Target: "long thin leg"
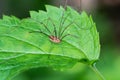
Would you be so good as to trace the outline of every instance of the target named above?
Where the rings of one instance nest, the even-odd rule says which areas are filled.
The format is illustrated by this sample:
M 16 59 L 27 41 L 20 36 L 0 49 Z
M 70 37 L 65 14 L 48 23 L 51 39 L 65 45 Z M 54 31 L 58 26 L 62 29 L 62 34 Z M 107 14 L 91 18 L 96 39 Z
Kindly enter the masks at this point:
M 58 37 L 57 34 L 56 26 L 55 25 L 51 18 L 48 18 L 51 22 L 54 28 L 54 31 L 53 31 L 55 35 L 55 37 Z
M 68 36 L 72 36 L 76 38 L 79 38 L 76 36 L 71 34 L 67 34 L 65 35 L 60 38 L 61 40 L 66 37 Z
M 64 8 L 66 9 L 68 1 L 69 0 L 65 0 Z
M 80 0 L 80 6 L 79 10 L 81 13 L 82 9 L 82 0 Z
M 41 24 L 45 27 L 47 31 L 51 34 L 51 32 L 48 28 L 43 22 L 38 22 Z
M 63 20 L 64 15 L 65 11 L 65 10 L 64 10 L 62 14 L 62 16 L 60 22 L 59 31 L 58 32 L 58 36 L 60 36 L 60 34 L 63 24 L 64 21 L 65 23 L 65 20 Z M 66 9 L 68 0 L 65 0 L 64 9 L 65 9 Z
M 51 34 L 51 32 L 47 26 L 47 25 L 42 22 L 38 21 L 36 21 L 36 23 L 41 24 L 44 26 L 47 31 Z M 47 20 L 46 18 L 45 20 Z
M 32 31 L 29 33 L 41 33 L 47 36 L 49 36 L 49 35 L 40 30 L 41 31 Z
M 61 25 L 62 27 L 69 16 L 71 14 L 68 14 L 63 20 L 61 23 Z
M 11 31 L 11 29 L 10 27 L 10 31 L 7 32 L 7 34 L 9 34 L 13 31 L 19 27 L 20 26 L 11 26 L 14 27 Z
M 63 10 L 62 16 L 60 22 L 58 34 L 58 36 L 60 36 L 60 32 L 61 32 L 63 19 L 64 15 L 64 11 Z
M 62 18 L 64 17 L 60 18 L 64 20 L 61 21 L 59 28 L 59 33 L 58 31 L 59 35 L 59 37 L 63 26 L 65 23 L 65 22 L 69 16 L 69 13 L 64 19 Z
M 62 36 L 66 29 L 68 29 L 70 26 L 71 25 L 75 22 L 74 21 L 72 22 L 65 27 L 61 33 L 60 36 Z
M 79 27 L 81 25 L 79 25 L 75 23 L 73 23 L 81 29 L 84 30 L 88 30 L 92 28 L 92 27 L 87 28 L 83 28 Z

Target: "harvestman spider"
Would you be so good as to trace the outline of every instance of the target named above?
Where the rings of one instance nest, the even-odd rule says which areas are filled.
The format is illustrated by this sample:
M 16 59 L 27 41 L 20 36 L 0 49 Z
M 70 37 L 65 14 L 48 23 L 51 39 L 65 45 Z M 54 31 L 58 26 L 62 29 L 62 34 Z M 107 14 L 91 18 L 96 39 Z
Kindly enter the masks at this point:
M 65 22 L 69 16 L 69 13 L 68 15 L 64 17 L 64 11 L 65 11 L 67 6 L 66 7 L 68 0 L 65 0 L 65 5 L 64 3 L 65 7 L 64 5 L 64 10 L 62 14 L 59 27 L 58 29 L 59 29 L 57 32 L 56 27 L 56 26 L 52 20 L 51 18 L 48 18 L 49 21 L 51 21 L 52 25 L 54 28 L 53 32 L 54 34 L 53 36 L 52 33 L 47 26 L 47 25 L 42 22 L 38 22 L 41 24 L 42 24 L 49 33 L 50 34 L 48 34 L 44 32 L 40 29 L 39 31 L 33 31 L 31 32 L 36 32 L 41 33 L 49 37 L 49 40 L 55 43 L 59 43 L 63 40 L 62 39 L 68 36 L 71 36 L 76 37 L 76 36 L 71 34 L 67 34 L 63 35 L 66 30 L 75 22 L 73 21 L 71 21 L 68 25 L 63 28 L 65 29 L 62 29 L 62 28 L 65 23 Z M 82 0 L 80 0 L 80 1 L 81 1 Z M 64 18 L 64 19 L 63 20 L 63 18 Z M 78 25 L 77 24 L 77 26 L 78 26 Z
M 45 28 L 50 34 L 49 35 L 41 30 L 41 29 L 38 31 L 32 31 L 35 32 L 41 33 L 49 37 L 50 41 L 51 41 L 55 43 L 60 43 L 64 37 L 65 39 L 65 37 L 70 35 L 73 36 L 75 35 L 67 34 L 63 35 L 64 33 L 69 27 L 70 26 L 74 23 L 73 21 L 70 23 L 62 30 L 62 28 L 66 20 L 69 16 L 70 15 L 65 16 L 65 19 L 64 16 L 64 11 L 63 11 L 60 22 L 59 29 L 57 32 L 56 27 L 56 26 L 53 22 L 51 18 L 49 18 L 47 19 L 51 21 L 52 25 L 54 28 L 53 32 L 54 34 L 53 36 L 52 33 L 48 28 L 47 25 L 42 22 L 40 22 L 38 23 L 42 24 Z M 67 1 L 68 0 L 65 0 L 65 4 L 64 9 L 66 9 Z M 63 20 L 63 18 L 64 18 L 64 19 Z

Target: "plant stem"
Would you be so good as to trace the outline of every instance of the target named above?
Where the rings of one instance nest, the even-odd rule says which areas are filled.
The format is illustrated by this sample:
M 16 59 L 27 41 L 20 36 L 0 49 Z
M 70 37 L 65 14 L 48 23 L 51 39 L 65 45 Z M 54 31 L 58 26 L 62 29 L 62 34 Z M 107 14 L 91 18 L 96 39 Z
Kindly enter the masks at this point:
M 94 63 L 93 65 L 90 65 L 90 68 L 95 72 L 99 79 L 100 80 L 105 80 L 105 78 L 103 76 L 96 67 Z

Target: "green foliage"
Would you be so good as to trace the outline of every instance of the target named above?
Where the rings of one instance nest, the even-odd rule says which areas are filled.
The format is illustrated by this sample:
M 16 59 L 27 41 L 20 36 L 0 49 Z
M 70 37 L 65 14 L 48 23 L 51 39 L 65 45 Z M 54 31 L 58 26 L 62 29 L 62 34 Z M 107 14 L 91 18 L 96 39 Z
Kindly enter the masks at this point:
M 23 71 L 31 68 L 42 67 L 51 67 L 54 69 L 64 70 L 70 68 L 78 62 L 80 62 L 85 63 L 90 65 L 94 63 L 99 58 L 100 46 L 99 41 L 99 37 L 95 24 L 92 19 L 92 18 L 87 16 L 87 15 L 84 11 L 80 14 L 73 9 L 69 7 L 65 10 L 61 7 L 59 8 L 51 6 L 46 6 L 46 12 L 40 10 L 39 12 L 31 11 L 30 14 L 30 18 L 28 18 L 21 20 L 13 16 L 11 17 L 7 16 L 3 16 L 3 19 L 0 20 L 0 80 L 9 80 L 17 74 Z M 57 43 L 56 43 L 50 40 L 50 36 L 54 36 L 58 36 L 61 42 Z M 67 35 L 69 36 L 64 36 Z M 55 34 L 56 31 L 56 35 Z

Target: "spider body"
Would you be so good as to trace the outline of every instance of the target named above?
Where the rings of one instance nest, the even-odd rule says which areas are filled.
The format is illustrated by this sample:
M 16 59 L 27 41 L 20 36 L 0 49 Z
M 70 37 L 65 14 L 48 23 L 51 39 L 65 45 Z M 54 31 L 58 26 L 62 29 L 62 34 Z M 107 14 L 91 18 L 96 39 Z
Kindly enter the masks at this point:
M 49 36 L 50 41 L 54 42 L 55 43 L 60 43 L 62 41 L 60 39 L 55 36 Z

